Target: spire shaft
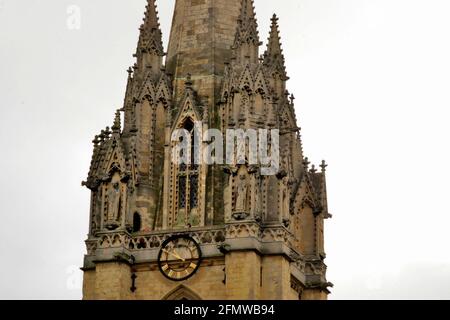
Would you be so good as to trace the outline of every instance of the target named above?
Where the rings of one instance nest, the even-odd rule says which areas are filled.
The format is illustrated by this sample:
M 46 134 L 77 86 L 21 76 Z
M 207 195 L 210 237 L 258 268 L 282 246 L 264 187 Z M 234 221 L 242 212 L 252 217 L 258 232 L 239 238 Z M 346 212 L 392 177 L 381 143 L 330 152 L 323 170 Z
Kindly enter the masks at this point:
M 136 56 L 138 60 L 138 69 L 146 71 L 144 70 L 149 67 L 155 69 L 159 69 L 162 65 L 162 57 L 165 55 L 162 40 L 162 33 L 160 27 L 156 4 L 156 0 L 148 0 L 148 2 L 143 22 L 140 28 L 140 36 Z
M 240 11 L 240 4 L 242 0 L 210 0 L 204 1 L 176 0 L 166 62 L 167 72 L 174 76 L 174 89 L 177 95 L 181 95 L 184 89 L 184 84 L 187 74 L 191 74 L 194 89 L 198 92 L 200 97 L 209 97 L 209 101 L 214 105 L 213 99 L 220 91 L 220 86 L 225 67 L 225 63 L 231 59 L 233 43 Z
M 279 74 L 283 81 L 288 80 L 286 70 L 285 64 L 285 60 L 281 46 L 280 33 L 278 23 L 278 17 L 274 14 L 271 20 L 272 21 L 271 28 L 268 40 L 267 49 L 264 55 L 264 65 L 270 69 L 274 72 Z
M 267 53 L 270 55 L 280 55 L 282 54 L 281 43 L 279 28 L 278 23 L 278 17 L 274 14 L 271 20 L 271 28 L 268 41 L 267 49 Z
M 254 63 L 258 62 L 259 54 L 259 47 L 261 44 L 259 37 L 258 27 L 255 10 L 253 3 L 253 0 L 241 0 L 241 6 L 240 15 L 238 21 L 238 26 L 236 31 L 233 49 L 235 50 L 235 56 L 238 60 L 238 62 L 244 62 L 247 60 Z

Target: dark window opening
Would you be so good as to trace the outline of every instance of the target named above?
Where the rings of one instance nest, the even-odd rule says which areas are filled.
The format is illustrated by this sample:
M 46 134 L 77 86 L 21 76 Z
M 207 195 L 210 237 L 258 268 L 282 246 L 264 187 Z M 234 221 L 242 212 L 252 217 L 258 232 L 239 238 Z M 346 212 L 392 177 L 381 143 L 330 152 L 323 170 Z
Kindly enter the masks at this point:
M 140 217 L 139 213 L 135 212 L 133 216 L 133 232 L 139 232 L 141 229 L 141 215 Z
M 191 175 L 190 178 L 190 204 L 191 208 L 196 208 L 198 205 L 198 176 L 196 175 Z
M 194 129 L 194 124 L 192 120 L 190 119 L 192 118 L 187 118 L 184 123 L 183 128 L 190 132 Z
M 190 210 L 198 207 L 199 197 L 199 172 L 200 166 L 196 164 L 196 159 L 199 155 L 196 158 L 195 141 L 195 125 L 191 118 L 187 118 L 183 124 L 183 129 L 187 130 L 190 134 L 191 143 L 189 152 L 190 152 L 189 159 L 187 164 L 180 164 L 178 168 L 178 209 L 186 209 Z M 183 157 L 183 154 L 179 155 Z
M 186 176 L 180 176 L 179 179 L 179 208 L 186 208 Z

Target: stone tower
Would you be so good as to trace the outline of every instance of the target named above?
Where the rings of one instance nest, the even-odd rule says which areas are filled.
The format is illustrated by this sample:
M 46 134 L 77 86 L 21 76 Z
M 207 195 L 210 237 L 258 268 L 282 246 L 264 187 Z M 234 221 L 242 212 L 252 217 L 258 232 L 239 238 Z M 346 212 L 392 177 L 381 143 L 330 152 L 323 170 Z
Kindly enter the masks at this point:
M 127 87 L 123 107 L 117 111 L 112 127 L 104 129 L 93 141 L 94 149 L 89 175 L 83 185 L 91 190 L 90 226 L 84 263 L 83 299 L 326 299 L 331 285 L 326 279 L 324 243 L 324 220 L 332 216 L 328 213 L 325 176 L 326 164 L 322 163 L 319 170 L 304 156 L 294 108 L 294 98 L 286 89 L 287 76 L 276 16 L 274 14 L 266 51 L 262 52 L 253 0 L 176 0 L 168 52 L 164 51 L 155 0 L 148 1 L 135 55 L 137 63 L 128 70 Z M 249 163 L 247 151 L 244 161 L 229 164 L 177 163 L 172 160 L 177 141 L 172 136 L 178 128 L 193 133 L 194 124 L 203 130 L 217 129 L 223 132 L 232 129 L 279 130 L 279 168 L 275 174 L 263 175 L 264 165 Z M 192 244 L 182 246 L 179 237 Z M 269 139 L 270 150 L 274 151 L 275 143 Z M 201 147 L 207 147 L 208 141 L 200 141 Z M 182 256 L 183 249 L 192 256 Z

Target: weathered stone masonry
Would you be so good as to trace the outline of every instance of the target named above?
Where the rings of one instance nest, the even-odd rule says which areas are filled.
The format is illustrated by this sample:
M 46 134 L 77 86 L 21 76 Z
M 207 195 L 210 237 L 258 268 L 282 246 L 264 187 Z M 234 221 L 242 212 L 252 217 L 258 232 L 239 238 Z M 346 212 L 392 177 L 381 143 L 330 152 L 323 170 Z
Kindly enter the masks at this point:
M 113 126 L 102 131 L 94 140 L 94 149 L 90 171 L 84 185 L 91 190 L 90 227 L 84 264 L 83 299 L 326 299 L 331 285 L 326 279 L 324 240 L 324 220 L 331 217 L 328 212 L 325 175 L 327 166 L 324 161 L 317 170 L 304 155 L 294 107 L 294 97 L 286 89 L 287 75 L 276 16 L 274 15 L 266 50 L 260 55 L 261 44 L 252 0 L 177 0 L 167 54 L 164 50 L 155 1 L 149 0 L 135 55 L 137 63 L 129 69 L 126 93 L 123 106 L 116 114 Z M 203 128 L 280 129 L 281 167 L 276 176 L 262 176 L 260 167 L 247 165 L 178 166 L 171 162 L 171 133 L 178 128 L 188 128 L 196 121 L 203 122 Z M 171 282 L 159 272 L 156 260 L 162 242 L 170 236 L 179 233 L 189 234 L 201 245 L 204 260 L 197 275 L 181 283 Z M 238 190 L 243 190 L 245 184 L 246 199 L 238 198 Z M 135 278 L 135 290 L 131 290 L 133 274 Z

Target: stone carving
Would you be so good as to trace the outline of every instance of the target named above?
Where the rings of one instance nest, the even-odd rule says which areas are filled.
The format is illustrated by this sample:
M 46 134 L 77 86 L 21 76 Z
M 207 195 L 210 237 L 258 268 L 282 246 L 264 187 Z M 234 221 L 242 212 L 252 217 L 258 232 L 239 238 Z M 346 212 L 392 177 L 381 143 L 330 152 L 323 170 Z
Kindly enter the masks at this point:
M 192 71 L 184 72 L 186 79 L 172 79 L 173 70 L 167 71 L 163 63 L 164 53 L 160 28 L 154 12 L 149 13 L 142 26 L 136 56 L 136 64 L 128 70 L 128 80 L 124 106 L 116 112 L 113 126 L 102 131 L 94 140 L 94 152 L 88 179 L 84 184 L 94 192 L 104 193 L 101 207 L 93 209 L 91 234 L 107 229 L 130 226 L 130 210 L 146 210 L 149 218 L 143 220 L 143 230 L 166 230 L 176 227 L 204 225 L 206 220 L 221 224 L 225 222 L 223 217 L 230 217 L 232 221 L 243 221 L 251 218 L 263 224 L 270 219 L 270 223 L 277 221 L 289 227 L 290 218 L 301 204 L 298 195 L 309 189 L 315 206 L 326 207 L 326 190 L 324 186 L 324 172 L 302 170 L 303 153 L 294 110 L 294 100 L 286 88 L 287 77 L 279 34 L 277 18 L 273 17 L 268 46 L 261 60 L 258 52 L 260 44 L 255 17 L 250 6 L 241 18 L 230 51 L 233 59 L 227 63 L 222 86 L 219 90 L 221 95 L 218 115 L 221 128 L 271 128 L 280 129 L 282 150 L 281 190 L 275 190 L 273 183 L 267 187 L 267 182 L 253 180 L 253 171 L 257 175 L 257 168 L 243 171 L 238 168 L 221 168 L 232 175 L 232 192 L 223 192 L 212 184 L 219 182 L 205 177 L 209 173 L 200 166 L 198 172 L 199 183 L 197 208 L 187 208 L 188 212 L 179 218 L 179 192 L 174 174 L 176 170 L 170 160 L 172 145 L 160 134 L 161 140 L 154 137 L 168 128 L 172 128 L 182 119 L 189 117 L 196 121 L 203 120 L 203 126 L 210 127 L 213 116 L 208 113 L 211 108 L 209 98 L 205 96 Z M 122 181 L 99 191 L 103 177 L 108 176 L 112 157 L 122 179 L 125 169 L 130 177 L 125 190 L 120 192 Z M 208 203 L 230 203 L 223 213 L 216 208 L 209 213 Z M 285 175 L 296 182 L 294 186 L 286 183 Z M 121 121 L 121 111 L 124 115 L 123 127 Z M 173 90 L 175 83 L 179 90 Z M 264 110 L 262 115 L 256 110 Z M 155 169 L 155 160 L 159 169 Z M 279 203 L 275 203 L 277 196 Z
M 247 219 L 250 215 L 250 205 L 251 201 L 250 196 L 251 186 L 249 182 L 248 168 L 243 164 L 237 171 L 236 176 L 233 177 L 234 185 L 235 183 L 234 207 L 232 215 L 234 219 L 239 221 Z
M 303 257 L 303 258 L 295 262 L 294 265 L 299 270 L 306 275 L 323 275 L 323 277 L 326 273 L 327 267 L 322 261 L 318 260 L 308 260 L 307 258 Z
M 111 230 L 117 229 L 121 224 L 120 220 L 123 208 L 122 184 L 120 181 L 120 176 L 117 172 L 113 177 L 110 183 L 106 185 L 104 191 L 104 205 L 105 227 L 106 229 Z
M 85 242 L 88 256 L 89 255 L 94 255 L 98 245 L 98 240 L 86 240 Z
M 233 224 L 229 225 L 225 228 L 209 229 L 188 232 L 188 234 L 201 244 L 219 244 L 224 243 L 226 239 L 241 238 L 259 238 L 263 242 L 282 242 L 289 244 L 291 236 L 287 230 L 281 227 L 277 228 L 266 228 L 262 229 L 257 223 L 244 223 L 242 224 Z M 123 246 L 131 250 L 138 250 L 158 248 L 171 234 L 154 232 L 154 234 L 134 236 L 126 232 L 120 232 L 118 233 L 107 233 L 99 236 L 96 240 L 92 239 L 85 242 L 89 252 L 94 252 L 96 248 L 115 248 Z
M 290 246 L 291 246 L 292 236 L 292 235 L 286 228 L 282 227 L 275 227 L 271 228 L 269 227 L 263 229 L 261 238 L 263 242 L 283 242 Z
M 101 193 L 96 191 L 92 193 L 91 212 L 91 233 L 93 236 L 97 232 L 98 232 L 101 226 L 101 219 L 100 215 L 101 209 Z
M 158 249 L 161 245 L 171 234 L 154 232 L 154 234 L 134 236 L 126 232 L 111 233 L 100 234 L 98 239 L 86 240 L 86 247 L 89 254 L 94 254 L 97 248 L 107 249 L 108 248 L 126 248 L 130 250 L 135 250 Z M 225 240 L 225 231 L 224 227 L 219 229 L 211 229 L 189 232 L 188 234 L 200 244 L 214 244 L 221 245 Z
M 260 236 L 260 227 L 258 224 L 252 223 L 254 224 L 235 224 L 227 225 L 226 230 L 226 238 L 243 238 L 250 237 L 259 238 Z
M 235 211 L 238 212 L 245 212 L 246 210 L 246 204 L 248 196 L 248 188 L 247 179 L 245 175 L 240 175 L 238 179 L 237 180 L 237 188 L 236 194 L 237 192 L 236 201 L 236 206 Z
M 291 277 L 291 288 L 299 294 L 300 297 L 304 289 L 304 287 L 299 280 L 292 276 Z
M 108 220 L 111 221 L 117 221 L 119 217 L 120 204 L 121 198 L 121 192 L 119 183 L 114 183 L 109 187 L 108 194 Z

